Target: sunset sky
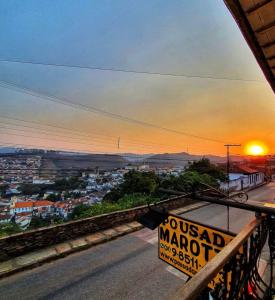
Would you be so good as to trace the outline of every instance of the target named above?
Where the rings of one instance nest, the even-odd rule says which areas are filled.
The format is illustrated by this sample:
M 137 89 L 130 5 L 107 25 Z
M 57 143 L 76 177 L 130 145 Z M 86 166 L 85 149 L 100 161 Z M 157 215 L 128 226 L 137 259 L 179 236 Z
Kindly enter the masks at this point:
M 7 59 L 56 64 L 63 64 L 154 73 L 208 77 L 204 78 L 135 73 L 48 66 L 7 62 L 0 62 L 0 145 L 26 145 L 47 148 L 103 152 L 130 152 L 143 153 L 188 151 L 197 154 L 225 154 L 224 143 L 239 143 L 243 145 L 252 140 L 264 141 L 270 153 L 275 153 L 275 97 L 235 22 L 222 1 L 218 0 L 173 0 L 169 1 L 159 0 L 85 0 L 50 1 L 10 0 L 0 2 L 0 60 Z M 55 102 L 58 98 L 82 105 L 74 107 Z M 53 99 L 37 96 L 30 90 L 57 97 Z M 112 116 L 87 108 L 88 107 L 115 114 Z M 235 149 L 233 153 L 242 153 L 243 149 Z M 13 83 L 7 86 L 3 82 Z M 22 90 L 14 86 L 27 88 Z M 195 135 L 204 139 L 191 137 Z

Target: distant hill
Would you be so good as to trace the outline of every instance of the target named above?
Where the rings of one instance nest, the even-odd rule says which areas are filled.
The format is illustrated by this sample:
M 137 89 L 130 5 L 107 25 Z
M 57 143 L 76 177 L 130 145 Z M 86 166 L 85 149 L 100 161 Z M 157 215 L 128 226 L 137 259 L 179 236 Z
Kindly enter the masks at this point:
M 68 155 L 65 153 L 47 153 L 42 156 L 42 163 L 41 170 L 45 169 L 46 170 L 54 170 L 59 173 L 64 173 L 62 174 L 70 173 L 78 171 L 83 171 L 87 170 L 90 171 L 98 169 L 101 170 L 109 170 L 117 168 L 125 167 L 128 163 L 124 158 L 118 155 L 100 154 L 72 154 Z
M 187 165 L 190 161 L 194 160 L 193 156 L 183 152 L 184 153 L 171 153 L 157 154 L 150 157 L 146 159 L 146 163 L 150 165 L 148 166 L 155 167 L 183 167 Z
M 180 153 L 167 153 L 151 155 L 140 155 L 139 160 L 137 160 L 138 155 L 135 155 L 136 161 L 137 162 L 143 162 L 148 164 L 153 167 L 182 167 L 186 166 L 190 162 L 198 160 L 204 157 L 207 158 L 214 163 L 222 163 L 226 162 L 226 157 L 217 156 L 213 155 L 194 155 L 184 152 Z M 243 160 L 243 157 L 239 157 L 238 156 L 230 158 L 234 161 Z M 127 159 L 127 156 L 124 157 Z
M 63 175 L 70 174 L 75 174 L 80 171 L 90 171 L 98 169 L 101 170 L 109 170 L 124 167 L 129 164 L 139 165 L 144 163 L 148 164 L 152 167 L 184 167 L 190 162 L 206 157 L 215 163 L 222 163 L 226 162 L 226 157 L 211 155 L 193 155 L 185 152 L 177 153 L 149 154 L 137 154 L 133 153 L 113 154 L 91 154 L 67 152 L 55 151 L 47 151 L 36 149 L 22 149 L 7 147 L 0 149 L 0 156 L 11 156 L 15 157 L 17 155 L 40 155 L 42 158 L 41 175 L 45 174 L 58 173 Z M 238 156 L 231 156 L 231 161 L 239 161 L 244 159 L 244 157 Z

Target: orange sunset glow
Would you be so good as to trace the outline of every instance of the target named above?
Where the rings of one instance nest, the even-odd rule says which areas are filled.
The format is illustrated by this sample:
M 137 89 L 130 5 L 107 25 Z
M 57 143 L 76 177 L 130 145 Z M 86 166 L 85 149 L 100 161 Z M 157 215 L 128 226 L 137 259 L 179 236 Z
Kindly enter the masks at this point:
M 255 156 L 262 156 L 268 154 L 268 148 L 263 142 L 259 141 L 250 141 L 245 147 L 245 154 Z

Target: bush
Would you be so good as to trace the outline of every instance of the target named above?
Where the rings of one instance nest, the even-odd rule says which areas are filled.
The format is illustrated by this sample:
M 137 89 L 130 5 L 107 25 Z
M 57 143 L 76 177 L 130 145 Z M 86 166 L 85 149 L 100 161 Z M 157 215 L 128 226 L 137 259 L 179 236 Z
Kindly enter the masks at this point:
M 115 211 L 127 209 L 143 205 L 154 202 L 156 202 L 160 199 L 138 194 L 133 194 L 131 195 L 126 195 L 121 198 L 115 203 L 111 203 L 107 201 L 103 201 L 102 203 L 98 203 L 91 206 L 84 205 L 82 204 L 75 207 L 72 213 L 71 218 L 72 219 L 78 219 L 95 216 L 106 213 L 114 212 Z
M 0 224 L 0 237 L 13 234 L 18 233 L 22 231 L 20 227 L 17 224 L 13 223 L 3 223 L 5 224 Z
M 199 174 L 198 172 L 194 171 L 187 171 L 178 176 L 179 177 L 171 176 L 170 176 L 162 181 L 160 185 L 161 188 L 175 190 L 185 192 L 192 192 L 196 190 L 205 189 L 205 186 L 203 186 L 203 183 L 217 188 L 218 184 L 217 180 L 207 174 Z

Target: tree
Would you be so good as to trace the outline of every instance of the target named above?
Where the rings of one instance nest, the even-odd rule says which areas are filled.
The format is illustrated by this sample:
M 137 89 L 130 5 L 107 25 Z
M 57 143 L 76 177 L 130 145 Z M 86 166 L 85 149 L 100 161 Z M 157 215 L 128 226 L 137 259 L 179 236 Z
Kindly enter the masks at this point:
M 132 170 L 124 175 L 124 181 L 119 186 L 114 188 L 107 194 L 105 196 L 103 200 L 109 202 L 115 203 L 116 202 L 125 195 L 137 194 L 148 195 L 152 195 L 156 190 L 159 184 L 159 179 L 157 175 L 153 172 L 141 172 Z
M 37 194 L 41 193 L 41 189 L 42 190 L 40 185 L 30 184 L 22 184 L 19 189 L 22 193 L 24 195 L 30 195 Z
M 71 219 L 77 219 L 85 216 L 89 216 L 89 211 L 90 213 L 91 208 L 90 206 L 83 204 L 81 204 L 77 206 L 73 209 L 71 216 Z
M 119 187 L 118 189 L 117 187 L 116 189 L 116 187 L 114 188 L 108 193 L 104 196 L 103 200 L 108 202 L 113 203 L 117 202 L 122 196 L 123 198 L 123 194 Z
M 81 188 L 85 187 L 86 183 L 81 180 L 77 177 L 72 176 L 72 177 L 67 178 L 65 179 L 61 179 L 56 181 L 53 187 L 56 190 L 61 191 L 66 190 L 70 190 L 74 189 Z
M 49 226 L 51 223 L 51 222 L 50 218 L 46 218 L 44 219 L 38 216 L 32 216 L 31 223 L 30 221 L 29 229 L 35 229 L 37 228 Z
M 227 178 L 227 176 L 223 169 L 222 168 L 211 163 L 209 159 L 205 158 L 203 158 L 190 164 L 188 168 L 187 167 L 187 171 L 195 171 L 200 174 L 206 174 L 220 181 L 225 182 Z
M 178 176 L 179 177 L 171 176 L 170 176 L 162 181 L 160 185 L 161 188 L 175 190 L 185 192 L 192 192 L 196 190 L 205 189 L 205 186 L 202 185 L 205 184 L 215 187 L 219 186 L 218 185 L 218 183 L 216 179 L 207 174 L 199 174 L 198 172 L 194 171 L 187 171 Z
M 129 171 L 131 172 L 126 173 L 124 177 L 124 181 L 122 184 L 122 191 L 124 194 L 139 193 L 146 194 L 150 194 L 154 192 L 158 184 L 159 180 L 158 176 L 153 172 L 140 172 L 133 170 Z
M 49 194 L 46 199 L 46 200 L 54 202 L 60 201 L 61 199 L 61 195 L 59 194 L 51 193 L 53 194 Z

